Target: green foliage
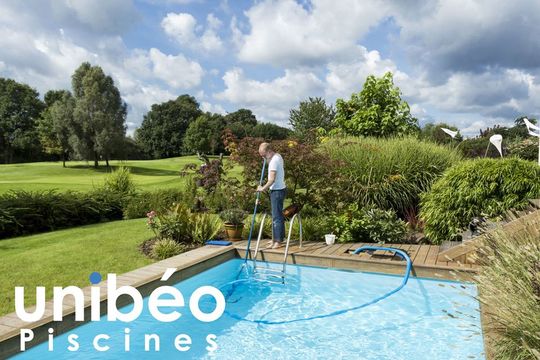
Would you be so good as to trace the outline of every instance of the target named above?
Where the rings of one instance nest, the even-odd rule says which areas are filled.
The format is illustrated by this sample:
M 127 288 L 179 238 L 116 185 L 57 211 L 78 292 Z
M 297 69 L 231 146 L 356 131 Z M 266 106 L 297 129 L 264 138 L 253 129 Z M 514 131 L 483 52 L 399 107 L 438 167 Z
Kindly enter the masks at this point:
M 21 191 L 13 191 L 0 195 L 0 239 L 10 237 L 83 225 L 104 221 L 117 220 L 122 219 L 122 196 L 102 189 L 97 189 L 93 192 L 85 193 L 69 192 L 59 193 L 54 190 L 37 192 Z
M 157 260 L 163 260 L 176 255 L 183 253 L 185 250 L 185 245 L 179 243 L 174 240 L 170 239 L 159 239 L 153 244 L 151 252 L 151 256 Z
M 183 190 L 171 189 L 160 189 L 153 191 L 145 191 L 133 194 L 129 198 L 126 203 L 123 210 L 124 218 L 129 219 L 140 218 L 145 217 L 147 213 L 153 210 L 160 213 L 171 207 L 174 203 L 185 202 L 185 193 Z
M 465 157 L 470 158 L 488 157 L 489 158 L 499 158 L 500 156 L 498 151 L 489 141 L 489 137 L 477 137 L 475 138 L 466 139 L 459 144 L 459 150 Z M 502 147 L 504 155 L 505 152 L 505 144 L 504 141 Z M 487 149 L 487 155 L 485 154 Z
M 382 244 L 386 242 L 395 243 L 403 243 L 406 232 L 406 223 L 399 219 L 393 211 L 374 208 L 360 207 L 356 204 L 351 204 L 344 213 L 334 215 L 330 220 L 332 228 L 336 234 L 339 242 L 376 242 Z
M 479 299 L 486 309 L 491 309 L 487 315 L 489 320 L 485 324 L 487 334 L 493 334 L 488 339 L 493 345 L 493 352 L 499 359 L 530 359 L 539 358 L 540 352 L 540 238 L 537 222 L 527 222 L 521 232 L 506 232 L 501 229 L 488 235 L 481 252 L 480 261 L 482 266 L 480 274 L 476 278 L 479 290 Z
M 387 72 L 383 77 L 377 78 L 372 75 L 368 76 L 361 92 L 357 94 L 352 94 L 351 99 L 347 101 L 339 98 L 336 102 L 336 115 L 335 119 L 336 123 L 346 134 L 358 136 L 367 136 L 384 137 L 399 136 L 414 133 L 418 131 L 418 123 L 416 118 L 412 117 L 409 106 L 406 101 L 402 100 L 399 88 L 394 85 L 392 72 Z
M 151 229 L 155 231 L 156 235 L 161 239 L 168 238 L 180 243 L 190 244 L 192 241 L 192 215 L 189 209 L 184 205 L 179 203 L 174 205 L 172 208 L 162 213 L 157 214 L 153 211 L 148 214 L 148 224 Z
M 185 133 L 190 123 L 202 115 L 199 105 L 195 98 L 186 94 L 175 99 L 159 104 L 152 105 L 151 110 L 145 115 L 141 126 L 136 132 L 136 140 L 149 155 L 153 158 L 160 158 L 177 156 L 181 155 L 184 146 L 183 141 Z
M 46 153 L 61 155 L 64 167 L 69 153 L 72 149 L 70 143 L 71 130 L 74 125 L 73 113 L 75 106 L 75 100 L 69 91 L 61 90 L 59 91 L 49 91 L 45 96 L 46 102 L 48 107 L 44 110 L 38 124 L 38 129 L 40 140 Z
M 116 87 L 112 78 L 104 74 L 100 66 L 93 66 L 85 62 L 75 72 L 72 77 L 72 84 L 75 101 L 70 141 L 73 149 L 78 157 L 88 160 L 93 159 L 96 167 L 101 156 L 107 163 L 111 158 L 112 153 L 122 145 L 126 130 L 125 122 L 127 111 L 126 105 L 121 98 L 120 92 Z
M 515 156 L 525 160 L 538 161 L 539 151 L 538 146 L 538 142 L 537 138 L 531 137 L 526 138 L 521 140 L 517 140 L 509 142 L 507 147 L 509 155 Z
M 464 139 L 459 132 L 454 139 L 442 130 L 441 128 L 449 129 L 455 131 L 460 131 L 457 127 L 441 122 L 436 124 L 430 123 L 425 124 L 420 131 L 419 137 L 423 140 L 430 141 L 434 142 L 438 144 L 451 144 L 455 143 L 456 145 Z
M 291 109 L 289 113 L 289 122 L 294 131 L 294 135 L 304 142 L 315 142 L 317 138 L 317 133 L 319 129 L 322 129 L 328 131 L 334 128 L 334 123 L 335 111 L 332 105 L 327 106 L 324 99 L 318 97 L 314 98 L 309 97 L 308 101 L 301 101 L 299 105 L 298 109 Z
M 110 173 L 105 177 L 104 188 L 109 191 L 123 195 L 129 195 L 135 192 L 135 185 L 131 175 L 130 168 L 125 166 L 121 165 Z
M 254 126 L 249 136 L 258 138 L 262 138 L 267 141 L 278 140 L 282 140 L 287 138 L 290 134 L 290 130 L 272 123 L 259 123 L 255 126 Z
M 363 138 L 332 139 L 321 145 L 321 150 L 334 159 L 340 161 L 342 165 L 339 169 L 345 180 L 332 184 L 334 189 L 334 197 L 328 197 L 327 201 L 336 209 L 345 204 L 356 203 L 362 206 L 371 206 L 395 211 L 402 217 L 406 212 L 418 207 L 420 193 L 429 190 L 432 184 L 446 169 L 460 160 L 460 156 L 455 150 L 429 142 L 424 142 L 412 137 L 389 139 Z
M 422 195 L 420 216 L 425 223 L 425 233 L 431 242 L 436 244 L 455 238 L 458 234 L 476 216 L 497 217 L 509 209 L 522 207 L 526 205 L 528 199 L 540 197 L 540 167 L 535 163 L 512 158 L 509 159 L 480 159 L 464 161 L 448 169 L 440 179 L 434 183 L 431 189 Z
M 216 235 L 220 232 L 223 224 L 219 217 L 214 214 L 203 213 L 197 214 L 194 218 L 192 233 L 193 240 L 195 243 L 202 244 L 207 240 L 214 239 Z
M 244 220 L 246 215 L 244 211 L 240 209 L 227 209 L 223 211 L 219 214 L 219 215 L 222 221 L 226 224 L 239 225 L 244 223 Z
M 15 155 L 27 155 L 23 157 L 29 158 L 28 154 L 36 151 L 40 152 L 40 144 L 36 141 L 37 135 L 37 131 L 36 127 L 39 116 L 44 107 L 43 103 L 39 98 L 39 93 L 25 84 L 22 84 L 10 79 L 0 78 L 0 154 L 2 155 L 4 163 L 13 163 Z
M 194 153 L 217 154 L 225 151 L 221 139 L 221 135 L 225 125 L 225 121 L 222 115 L 206 113 L 198 117 L 195 121 L 191 122 L 186 131 L 184 139 L 184 147 L 187 152 Z

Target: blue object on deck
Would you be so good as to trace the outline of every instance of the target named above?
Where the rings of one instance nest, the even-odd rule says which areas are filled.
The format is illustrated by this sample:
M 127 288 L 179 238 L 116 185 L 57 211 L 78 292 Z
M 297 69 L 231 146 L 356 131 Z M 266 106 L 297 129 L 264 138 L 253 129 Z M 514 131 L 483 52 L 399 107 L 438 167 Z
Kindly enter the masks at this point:
M 204 244 L 208 245 L 212 245 L 225 246 L 231 245 L 232 243 L 231 241 L 221 240 L 209 240 Z

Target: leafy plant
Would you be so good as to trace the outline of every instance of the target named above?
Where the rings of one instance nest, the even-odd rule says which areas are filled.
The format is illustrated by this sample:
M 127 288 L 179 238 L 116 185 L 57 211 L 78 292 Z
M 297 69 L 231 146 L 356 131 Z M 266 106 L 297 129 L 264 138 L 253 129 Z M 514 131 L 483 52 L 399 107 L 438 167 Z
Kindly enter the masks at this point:
M 135 189 L 135 185 L 129 168 L 130 167 L 120 166 L 107 175 L 105 178 L 104 188 L 109 191 L 114 192 L 119 194 L 128 195 L 134 193 Z
M 479 290 L 479 300 L 485 305 L 488 321 L 483 322 L 487 329 L 486 334 L 492 334 L 487 340 L 491 342 L 498 359 L 530 359 L 539 358 L 540 352 L 540 238 L 537 221 L 525 222 L 522 230 L 511 232 L 500 229 L 487 235 L 479 256 L 481 271 L 476 278 Z
M 123 214 L 124 218 L 131 219 L 145 217 L 146 213 L 152 210 L 159 212 L 163 212 L 171 207 L 173 203 L 186 203 L 186 191 L 175 189 L 158 189 L 160 190 L 138 192 L 131 195 L 124 205 Z
M 462 229 L 475 217 L 482 216 L 490 218 L 496 217 L 513 208 L 519 209 L 526 205 L 528 199 L 540 197 L 540 167 L 533 162 L 512 158 L 507 159 L 480 159 L 464 161 L 447 170 L 441 178 L 433 184 L 432 189 L 422 195 L 420 216 L 425 223 L 425 233 L 431 242 L 436 244 L 455 238 Z
M 406 223 L 399 219 L 393 211 L 383 210 L 375 208 L 359 208 L 357 204 L 350 205 L 345 213 L 334 215 L 331 220 L 332 227 L 340 242 L 371 242 L 386 243 L 384 242 L 398 243 L 403 242 L 406 231 Z
M 408 103 L 401 99 L 401 92 L 399 88 L 394 85 L 392 72 L 388 72 L 382 77 L 377 79 L 374 75 L 369 75 L 366 80 L 360 93 L 352 95 L 350 100 L 337 99 L 336 104 L 336 112 L 335 121 L 342 131 L 349 135 L 360 136 L 368 136 L 383 137 L 400 136 L 415 133 L 419 130 L 417 119 L 410 114 L 410 109 Z
M 164 238 L 171 239 L 177 242 L 184 243 L 191 243 L 192 239 L 192 215 L 189 209 L 184 204 L 175 204 L 172 208 L 162 214 L 149 212 L 148 216 L 149 220 L 149 227 L 154 230 L 157 236 L 162 239 Z
M 203 213 L 201 214 L 197 214 L 194 216 L 192 230 L 192 238 L 195 243 L 202 244 L 206 241 L 214 238 L 220 231 L 222 227 L 222 223 L 220 219 L 216 216 L 212 214 Z
M 220 213 L 220 217 L 223 221 L 225 224 L 238 225 L 242 224 L 244 223 L 245 215 L 246 215 L 244 211 L 240 209 L 228 209 L 226 210 L 225 210 Z
M 168 239 L 160 239 L 155 242 L 152 248 L 151 254 L 154 259 L 161 260 L 166 259 L 173 256 L 177 255 L 185 251 L 185 246 L 179 243 L 172 239 Z

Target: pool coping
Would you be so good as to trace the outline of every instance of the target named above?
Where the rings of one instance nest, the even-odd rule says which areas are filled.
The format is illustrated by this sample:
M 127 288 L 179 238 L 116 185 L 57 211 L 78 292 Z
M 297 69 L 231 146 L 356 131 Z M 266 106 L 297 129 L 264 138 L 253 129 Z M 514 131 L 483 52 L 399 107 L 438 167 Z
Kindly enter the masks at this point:
M 207 245 L 181 254 L 122 274 L 117 276 L 117 286 L 131 286 L 137 288 L 143 297 L 149 295 L 157 286 L 171 285 L 195 275 L 203 271 L 236 257 L 236 252 L 233 246 L 219 246 Z M 84 306 L 85 310 L 85 322 L 75 321 L 75 303 L 72 297 L 64 298 L 63 317 L 62 321 L 53 321 L 53 300 L 45 301 L 45 314 L 40 320 L 33 322 L 22 321 L 15 312 L 0 317 L 0 360 L 14 355 L 20 352 L 20 329 L 32 329 L 34 333 L 34 339 L 26 344 L 28 349 L 47 340 L 48 328 L 53 328 L 56 336 L 90 321 L 90 289 L 97 286 L 101 288 L 100 309 L 101 315 L 106 314 L 107 306 L 106 279 L 97 285 L 81 288 L 85 296 Z M 169 267 L 177 270 L 165 281 L 160 280 L 164 273 Z M 117 302 L 119 308 L 130 303 L 120 296 Z M 27 312 L 32 312 L 35 306 L 27 307 Z

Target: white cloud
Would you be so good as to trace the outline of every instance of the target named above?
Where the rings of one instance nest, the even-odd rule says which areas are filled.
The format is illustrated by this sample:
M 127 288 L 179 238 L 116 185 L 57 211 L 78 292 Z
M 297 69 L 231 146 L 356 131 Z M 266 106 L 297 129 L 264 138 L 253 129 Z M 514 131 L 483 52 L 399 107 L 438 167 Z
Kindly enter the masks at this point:
M 225 114 L 227 112 L 226 111 L 221 105 L 217 104 L 212 104 L 208 102 L 204 101 L 202 101 L 201 104 L 201 110 L 205 112 L 209 112 L 221 114 Z
M 239 59 L 247 62 L 291 66 L 302 64 L 319 64 L 331 59 L 338 58 L 349 52 L 368 31 L 370 27 L 378 23 L 387 11 L 386 6 L 382 1 L 359 2 L 354 0 L 335 1 L 331 0 L 313 0 L 307 8 L 292 0 L 271 1 L 267 0 L 259 3 L 245 12 L 250 24 L 250 32 L 240 37 L 238 33 L 233 32 L 238 30 L 235 21 L 231 24 L 235 41 L 241 43 Z
M 197 50 L 210 52 L 223 50 L 223 43 L 217 32 L 217 31 L 222 24 L 220 20 L 211 13 L 207 17 L 207 25 L 205 30 L 199 35 L 201 26 L 197 26 L 197 20 L 191 14 L 185 13 L 168 13 L 166 17 L 161 21 L 161 26 L 167 35 L 174 39 L 183 46 Z
M 246 107 L 252 109 L 259 119 L 266 121 L 271 121 L 283 123 L 287 122 L 289 109 L 308 96 L 317 96 L 322 94 L 324 90 L 324 84 L 314 73 L 297 70 L 285 70 L 285 74 L 281 77 L 276 78 L 269 81 L 259 81 L 251 79 L 245 77 L 241 68 L 235 68 L 226 72 L 223 78 L 226 87 L 224 91 L 214 95 L 218 100 L 226 100 L 240 107 Z
M 153 65 L 153 72 L 155 76 L 164 81 L 169 85 L 175 88 L 189 89 L 199 85 L 204 74 L 203 70 L 199 63 L 190 60 L 181 54 L 176 55 L 176 56 L 163 54 L 160 50 L 153 48 L 148 52 Z

